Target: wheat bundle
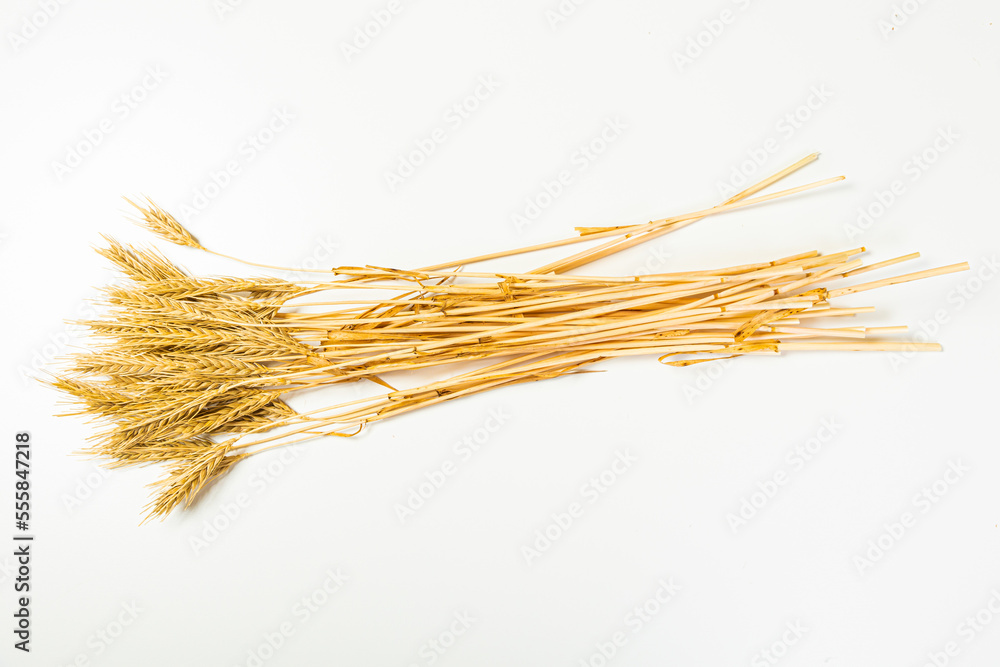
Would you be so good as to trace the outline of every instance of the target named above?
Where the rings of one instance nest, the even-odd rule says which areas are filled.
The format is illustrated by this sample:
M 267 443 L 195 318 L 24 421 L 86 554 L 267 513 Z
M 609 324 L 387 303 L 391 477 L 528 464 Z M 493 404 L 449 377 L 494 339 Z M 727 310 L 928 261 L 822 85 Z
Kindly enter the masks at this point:
M 145 519 L 165 515 L 178 505 L 187 505 L 239 460 L 269 449 L 324 435 L 349 437 L 373 422 L 469 394 L 579 372 L 602 360 L 632 355 L 655 355 L 662 363 L 677 366 L 749 354 L 773 354 L 793 350 L 938 350 L 937 344 L 881 339 L 906 327 L 815 326 L 816 318 L 843 318 L 875 309 L 836 307 L 832 301 L 839 296 L 967 269 L 964 263 L 842 287 L 829 284 L 915 258 L 915 253 L 864 267 L 859 247 L 827 255 L 812 251 L 761 263 L 701 271 L 635 276 L 591 276 L 576 272 L 578 268 L 711 215 L 791 195 L 837 181 L 839 177 L 767 195 L 753 196 L 817 158 L 813 154 L 711 209 L 630 226 L 577 228 L 577 237 L 410 270 L 370 266 L 333 268 L 319 280 L 192 276 L 156 252 L 112 241 L 99 252 L 120 270 L 126 281 L 104 290 L 106 317 L 85 323 L 94 339 L 92 350 L 77 354 L 51 384 L 71 395 L 80 412 L 109 424 L 86 451 L 119 466 L 163 463 L 169 472 L 157 485 Z M 603 243 L 528 272 L 474 272 L 462 268 L 479 262 L 598 239 Z M 295 392 L 359 380 L 379 384 L 379 394 L 305 412 L 294 411 L 284 399 Z M 144 226 L 164 240 L 209 252 L 166 211 L 149 202 L 137 206 Z M 473 368 L 418 387 L 396 389 L 393 385 L 409 371 L 472 361 Z M 345 292 L 355 298 L 332 301 L 325 295 Z

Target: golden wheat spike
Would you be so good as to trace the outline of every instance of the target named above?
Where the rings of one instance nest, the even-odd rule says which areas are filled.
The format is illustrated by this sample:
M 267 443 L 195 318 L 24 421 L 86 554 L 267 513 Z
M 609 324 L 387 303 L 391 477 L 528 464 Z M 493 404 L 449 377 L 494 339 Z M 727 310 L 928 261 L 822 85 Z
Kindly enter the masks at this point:
M 191 247 L 204 250 L 204 248 L 191 233 L 178 222 L 176 218 L 158 206 L 150 198 L 146 198 L 147 206 L 142 206 L 124 196 L 123 199 L 139 211 L 143 215 L 142 220 L 136 220 L 137 224 L 145 228 L 154 234 L 167 241 L 178 245 Z

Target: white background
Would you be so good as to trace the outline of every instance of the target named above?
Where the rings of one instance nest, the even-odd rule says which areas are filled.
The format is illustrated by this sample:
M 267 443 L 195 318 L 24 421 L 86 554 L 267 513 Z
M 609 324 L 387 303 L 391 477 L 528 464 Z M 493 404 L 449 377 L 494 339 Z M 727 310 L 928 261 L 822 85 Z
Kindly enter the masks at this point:
M 954 665 L 993 665 L 1000 650 L 1000 592 L 996 423 L 997 246 L 998 48 L 996 2 L 837 2 L 671 3 L 591 0 L 557 22 L 551 2 L 409 2 L 356 54 L 343 49 L 387 2 L 244 2 L 225 12 L 208 0 L 53 4 L 8 0 L 1 11 L 0 265 L 6 290 L 2 429 L 9 461 L 0 467 L 0 499 L 12 504 L 14 432 L 28 429 L 33 436 L 33 652 L 12 650 L 13 558 L 1 557 L 2 665 L 254 665 L 409 665 L 601 665 L 600 647 L 622 631 L 625 641 L 607 665 L 924 665 L 930 653 Z M 931 329 L 946 351 L 911 358 L 877 353 L 794 353 L 675 370 L 643 357 L 604 366 L 606 371 L 488 393 L 378 424 L 357 439 L 316 441 L 282 462 L 277 452 L 238 465 L 191 511 L 137 527 L 155 469 L 117 470 L 106 476 L 77 452 L 95 428 L 78 418 L 57 418 L 59 396 L 24 377 L 78 345 L 75 319 L 112 275 L 91 248 L 103 232 L 133 243 L 155 241 L 126 220 L 123 196 L 148 195 L 181 218 L 206 245 L 221 252 L 280 265 L 375 264 L 408 267 L 567 236 L 573 226 L 635 223 L 716 204 L 723 184 L 773 137 L 762 165 L 746 164 L 755 181 L 816 150 L 822 159 L 782 184 L 792 186 L 844 173 L 849 180 L 812 194 L 707 220 L 589 269 L 618 273 L 712 267 L 866 245 L 872 261 L 923 251 L 903 272 L 968 260 L 973 271 L 844 298 L 841 304 L 878 306 L 856 323 Z M 403 524 L 395 506 L 448 459 L 458 470 Z M 574 501 L 584 513 L 530 565 L 521 549 Z M 571 185 L 522 230 L 511 221 L 561 169 L 571 170 Z M 393 192 L 384 177 L 439 126 L 445 141 Z M 636 461 L 592 504 L 580 488 L 626 451 Z M 734 530 L 728 517 L 780 471 L 788 478 L 750 519 Z M 466 462 L 453 449 L 498 409 L 506 423 Z M 166 253 L 196 272 L 246 273 L 247 268 L 170 246 Z M 610 119 L 625 127 L 582 172 L 573 160 Z M 460 124 L 446 120 L 450 107 L 475 93 L 481 76 L 498 84 Z M 677 594 L 638 627 L 632 614 L 672 578 Z M 787 457 L 818 434 L 825 418 L 837 431 L 804 466 Z M 857 216 L 897 179 L 903 192 L 862 230 Z M 914 501 L 954 464 L 966 470 L 934 503 Z M 277 109 L 294 117 L 258 151 L 244 143 L 269 125 Z M 221 190 L 206 186 L 233 159 L 240 169 Z M 907 511 L 915 518 L 897 538 L 885 532 Z M 285 622 L 292 633 L 273 651 L 266 642 Z M 348 580 L 331 595 L 322 586 L 337 569 Z M 297 603 L 310 595 L 323 602 L 306 619 Z M 456 613 L 475 620 L 450 643 Z M 934 163 L 914 173 L 912 158 L 927 151 Z

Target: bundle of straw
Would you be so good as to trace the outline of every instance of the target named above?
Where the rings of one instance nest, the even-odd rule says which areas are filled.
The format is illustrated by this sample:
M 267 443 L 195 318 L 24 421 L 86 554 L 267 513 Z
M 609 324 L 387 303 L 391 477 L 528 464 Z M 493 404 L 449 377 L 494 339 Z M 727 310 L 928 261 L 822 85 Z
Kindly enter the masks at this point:
M 871 339 L 906 327 L 816 327 L 812 320 L 850 316 L 875 309 L 835 307 L 831 301 L 839 296 L 967 269 L 964 263 L 833 289 L 827 284 L 916 258 L 916 253 L 866 266 L 856 257 L 864 247 L 826 255 L 811 251 L 767 262 L 702 271 L 636 276 L 588 276 L 574 270 L 710 215 L 787 196 L 840 180 L 835 178 L 763 196 L 752 196 L 815 159 L 814 153 L 712 209 L 625 227 L 578 228 L 578 237 L 411 270 L 374 267 L 336 267 L 320 281 L 192 276 L 156 252 L 109 241 L 99 252 L 125 274 L 126 282 L 105 289 L 106 318 L 85 322 L 95 338 L 94 350 L 73 356 L 70 368 L 50 383 L 71 395 L 83 414 L 99 417 L 111 427 L 97 436 L 87 452 L 110 460 L 109 466 L 166 464 L 168 472 L 146 509 L 147 520 L 189 503 L 238 461 L 268 449 L 323 435 L 350 437 L 370 423 L 469 394 L 578 372 L 602 360 L 632 355 L 657 355 L 661 363 L 678 366 L 747 354 L 774 354 L 789 350 L 938 350 L 937 344 Z M 609 240 L 526 273 L 472 272 L 457 267 L 599 238 Z M 295 412 L 283 398 L 297 391 L 361 380 L 375 382 L 385 390 L 376 395 L 305 412 Z M 166 241 L 208 251 L 168 213 L 151 202 L 137 207 L 142 225 Z M 476 362 L 475 369 L 409 389 L 395 389 L 385 377 L 456 362 Z M 328 301 L 317 295 L 349 289 L 357 299 Z

